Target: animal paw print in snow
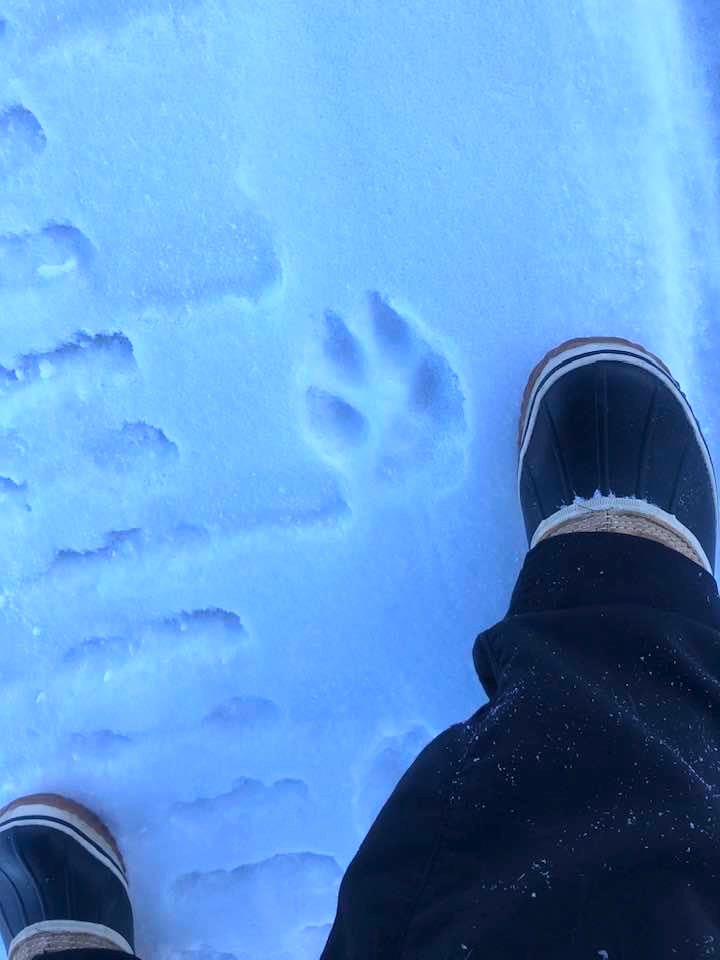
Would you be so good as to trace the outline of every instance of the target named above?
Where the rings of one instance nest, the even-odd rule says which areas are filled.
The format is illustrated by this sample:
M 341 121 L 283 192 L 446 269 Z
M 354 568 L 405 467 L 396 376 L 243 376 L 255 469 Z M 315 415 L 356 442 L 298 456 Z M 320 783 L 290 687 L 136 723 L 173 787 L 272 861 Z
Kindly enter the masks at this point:
M 376 292 L 368 295 L 368 309 L 363 328 L 354 332 L 341 316 L 330 311 L 325 314 L 324 333 L 313 346 L 316 382 L 305 390 L 308 433 L 322 455 L 343 471 L 361 480 L 371 479 L 397 485 L 421 476 L 446 489 L 459 483 L 464 471 L 467 428 L 464 407 L 464 397 L 457 374 L 442 351 L 431 345 L 408 320 Z

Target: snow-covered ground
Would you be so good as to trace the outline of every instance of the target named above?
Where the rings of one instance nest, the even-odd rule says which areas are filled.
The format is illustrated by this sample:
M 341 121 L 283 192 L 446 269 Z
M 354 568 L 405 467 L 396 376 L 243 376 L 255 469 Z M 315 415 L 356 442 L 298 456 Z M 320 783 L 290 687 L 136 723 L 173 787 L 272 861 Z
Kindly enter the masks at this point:
M 1 0 L 0 25 L 0 613 L 2 624 L 0 802 L 37 789 L 64 792 L 94 807 L 112 826 L 128 858 L 141 955 L 248 960 L 308 960 L 318 956 L 328 933 L 341 874 L 398 777 L 430 737 L 474 711 L 484 700 L 469 653 L 476 633 L 503 615 L 525 546 L 514 481 L 516 424 L 524 379 L 540 355 L 565 337 L 605 333 L 637 339 L 666 359 L 687 390 L 719 460 L 717 397 L 719 241 L 710 81 L 694 31 L 675 0 L 482 0 Z

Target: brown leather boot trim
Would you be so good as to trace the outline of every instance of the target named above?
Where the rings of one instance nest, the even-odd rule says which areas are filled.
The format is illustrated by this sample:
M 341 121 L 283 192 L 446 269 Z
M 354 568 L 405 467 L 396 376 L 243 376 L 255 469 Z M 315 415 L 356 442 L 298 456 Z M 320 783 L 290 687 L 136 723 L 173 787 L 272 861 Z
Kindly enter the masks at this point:
M 634 513 L 609 509 L 603 510 L 590 510 L 582 515 L 563 522 L 546 532 L 538 542 L 557 535 L 579 532 L 612 532 L 635 536 L 655 541 L 680 553 L 705 569 L 704 563 L 694 548 L 676 532 L 658 520 Z
M 103 949 L 116 951 L 121 948 L 110 940 L 98 935 L 84 932 L 39 932 L 23 940 L 11 950 L 8 960 L 31 960 L 35 957 L 46 954 L 69 950 L 86 949 Z

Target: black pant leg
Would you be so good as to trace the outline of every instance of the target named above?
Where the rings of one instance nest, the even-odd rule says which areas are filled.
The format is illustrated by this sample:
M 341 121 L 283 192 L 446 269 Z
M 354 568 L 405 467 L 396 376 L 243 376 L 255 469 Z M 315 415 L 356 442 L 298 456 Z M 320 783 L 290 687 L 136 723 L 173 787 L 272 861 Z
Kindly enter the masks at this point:
M 467 722 L 450 728 L 423 751 L 384 807 L 342 881 L 336 919 L 323 960 L 377 959 L 440 960 L 492 956 L 494 960 L 551 957 L 555 960 L 643 958 L 720 956 L 720 627 L 720 602 L 713 577 L 684 557 L 653 542 L 615 534 L 573 534 L 544 541 L 528 554 L 505 619 L 477 638 L 474 664 L 491 700 Z

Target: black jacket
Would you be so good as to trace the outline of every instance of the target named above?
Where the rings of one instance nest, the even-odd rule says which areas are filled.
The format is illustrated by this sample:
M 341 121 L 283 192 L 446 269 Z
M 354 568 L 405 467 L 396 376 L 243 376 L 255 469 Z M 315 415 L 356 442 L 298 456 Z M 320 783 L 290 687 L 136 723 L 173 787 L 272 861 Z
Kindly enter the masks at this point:
M 720 601 L 714 577 L 682 556 L 653 542 L 621 534 L 569 534 L 542 542 L 527 555 L 506 618 L 479 636 L 474 647 L 475 668 L 490 700 L 472 718 L 445 731 L 421 753 L 388 800 L 347 871 L 340 889 L 337 917 L 321 960 L 652 960 L 720 957 Z

